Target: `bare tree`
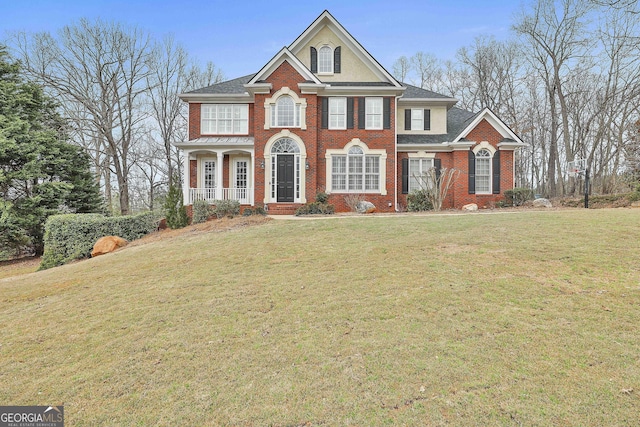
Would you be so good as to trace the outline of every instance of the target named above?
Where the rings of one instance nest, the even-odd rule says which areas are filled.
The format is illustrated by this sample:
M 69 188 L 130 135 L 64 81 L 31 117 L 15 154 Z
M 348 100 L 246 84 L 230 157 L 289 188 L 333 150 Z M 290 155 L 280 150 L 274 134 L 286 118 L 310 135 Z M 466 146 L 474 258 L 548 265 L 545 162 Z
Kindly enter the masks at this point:
M 408 75 L 412 68 L 410 60 L 406 56 L 402 56 L 396 60 L 393 65 L 393 73 L 395 78 L 401 82 L 406 82 Z
M 438 91 L 442 85 L 442 77 L 443 73 L 440 65 L 440 61 L 432 54 L 422 52 L 418 52 L 410 58 L 410 62 L 412 69 L 416 72 L 417 76 L 413 81 L 414 85 L 424 89 Z
M 85 116 L 83 120 L 90 124 L 89 135 L 96 138 L 95 146 L 97 151 L 104 144 L 109 163 L 117 179 L 120 210 L 123 215 L 130 212 L 128 181 L 131 168 L 130 154 L 135 142 L 136 131 L 147 117 L 141 101 L 147 92 L 147 78 L 150 72 L 148 67 L 151 50 L 151 40 L 148 34 L 136 28 L 128 28 L 120 24 L 97 21 L 92 23 L 82 18 L 78 24 L 64 27 L 56 39 L 48 33 L 39 33 L 29 37 L 23 33 L 16 37 L 18 47 L 27 70 L 45 85 L 64 103 L 75 103 Z

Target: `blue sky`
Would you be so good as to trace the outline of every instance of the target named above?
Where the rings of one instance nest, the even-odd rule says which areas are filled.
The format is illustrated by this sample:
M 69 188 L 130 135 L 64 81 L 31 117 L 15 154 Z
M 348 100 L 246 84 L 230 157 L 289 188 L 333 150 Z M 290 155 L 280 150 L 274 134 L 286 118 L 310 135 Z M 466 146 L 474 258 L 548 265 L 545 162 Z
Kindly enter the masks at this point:
M 0 0 L 0 37 L 5 37 L 8 32 L 19 30 L 31 32 L 48 31 L 54 33 L 65 25 L 72 24 L 80 18 L 111 20 L 137 26 L 150 32 L 159 39 L 170 32 L 201 63 L 211 60 L 229 79 L 256 72 L 282 47 L 290 44 L 323 10 L 328 9 L 340 23 L 384 66 L 391 71 L 393 62 L 402 55 L 410 56 L 419 51 L 429 52 L 442 59 L 453 59 L 458 48 L 471 44 L 477 35 L 492 35 L 499 39 L 508 38 L 514 15 L 523 8 L 521 1 L 493 0 L 351 1 L 264 1 L 124 0 Z

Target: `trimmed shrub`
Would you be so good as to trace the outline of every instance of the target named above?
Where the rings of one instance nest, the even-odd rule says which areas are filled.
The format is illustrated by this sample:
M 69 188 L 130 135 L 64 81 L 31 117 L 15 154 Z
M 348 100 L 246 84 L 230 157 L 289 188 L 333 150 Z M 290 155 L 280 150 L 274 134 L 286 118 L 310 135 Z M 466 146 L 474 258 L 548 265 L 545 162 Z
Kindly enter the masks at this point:
M 520 206 L 524 205 L 526 201 L 532 200 L 534 197 L 533 189 L 517 187 L 510 190 L 506 190 L 504 193 L 505 197 L 505 206 Z
M 640 201 L 640 184 L 635 187 L 635 191 L 631 193 L 630 194 L 629 198 L 630 202 Z
M 264 216 L 267 214 L 263 206 L 255 206 L 253 213 L 255 215 L 260 215 Z
M 242 216 L 248 217 L 246 216 L 251 216 L 255 213 L 254 212 L 251 208 L 245 208 L 242 213 Z
M 407 195 L 407 210 L 411 212 L 428 211 L 433 210 L 433 205 L 429 198 L 426 190 L 417 190 Z
M 94 244 L 99 238 L 110 235 L 115 235 L 130 241 L 138 239 L 145 235 L 157 230 L 159 219 L 158 214 L 151 212 L 141 214 L 116 217 L 108 217 L 98 214 L 74 214 L 56 215 L 49 217 L 45 225 L 44 244 L 44 252 L 40 267 L 41 270 L 64 264 L 70 261 L 89 257 Z
M 240 214 L 240 202 L 233 200 L 217 200 L 213 202 L 215 206 L 213 210 L 214 213 L 219 219 L 225 217 L 232 218 Z
M 327 204 L 328 202 L 329 197 L 327 193 L 323 192 L 318 192 L 316 195 L 316 199 L 315 197 L 316 202 L 323 204 Z
M 193 202 L 192 209 L 192 223 L 195 224 L 206 222 L 212 214 L 212 210 L 208 202 L 204 200 L 197 200 Z
M 335 213 L 335 208 L 333 205 L 322 203 L 316 201 L 316 202 L 306 204 L 298 208 L 295 212 L 295 216 L 318 214 L 331 214 Z

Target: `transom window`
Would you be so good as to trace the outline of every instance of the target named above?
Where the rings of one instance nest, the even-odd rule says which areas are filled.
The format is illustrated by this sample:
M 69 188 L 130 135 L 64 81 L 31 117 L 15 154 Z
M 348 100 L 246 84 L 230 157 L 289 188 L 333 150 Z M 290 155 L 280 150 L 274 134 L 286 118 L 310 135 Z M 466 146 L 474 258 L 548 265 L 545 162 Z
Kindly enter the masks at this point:
M 346 125 L 347 99 L 343 97 L 329 97 L 329 129 L 346 129 Z
M 376 155 L 365 155 L 361 147 L 355 146 L 349 149 L 347 155 L 336 155 L 332 156 L 332 190 L 337 191 L 362 192 L 379 191 L 380 169 L 380 156 Z
M 409 193 L 422 189 L 427 185 L 431 185 L 429 170 L 434 167 L 432 158 L 409 158 Z
M 383 129 L 383 98 L 379 97 L 367 97 L 365 103 L 366 125 L 366 129 Z
M 318 52 L 318 73 L 333 73 L 333 52 L 331 47 L 325 45 L 320 48 Z
M 248 105 L 242 104 L 203 104 L 201 107 L 201 134 L 218 134 L 222 135 L 239 134 L 248 134 Z
M 300 127 L 300 105 L 295 103 L 292 97 L 284 94 L 277 99 L 275 107 L 271 109 L 272 116 L 271 119 L 271 127 Z
M 482 149 L 475 154 L 475 188 L 476 194 L 491 193 L 491 161 L 492 155 L 487 149 Z

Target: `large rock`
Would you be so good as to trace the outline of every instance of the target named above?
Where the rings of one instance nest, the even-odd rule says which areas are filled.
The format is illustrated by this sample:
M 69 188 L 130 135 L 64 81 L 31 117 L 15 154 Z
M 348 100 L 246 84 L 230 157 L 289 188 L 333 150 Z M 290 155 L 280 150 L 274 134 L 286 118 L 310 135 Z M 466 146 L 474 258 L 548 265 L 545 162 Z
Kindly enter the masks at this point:
M 478 205 L 474 203 L 469 203 L 471 204 L 467 204 L 462 207 L 462 210 L 469 211 L 477 211 L 478 209 Z
M 357 203 L 356 208 L 356 212 L 361 213 L 371 213 L 375 212 L 376 208 L 374 204 L 370 202 L 366 201 L 361 201 Z
M 127 240 L 117 236 L 106 236 L 99 239 L 95 244 L 91 253 L 91 256 L 94 257 L 104 254 L 112 252 L 124 246 L 128 243 Z
M 544 198 L 538 198 L 540 199 L 535 199 L 533 202 L 533 207 L 539 207 L 552 208 L 552 204 L 548 199 Z

